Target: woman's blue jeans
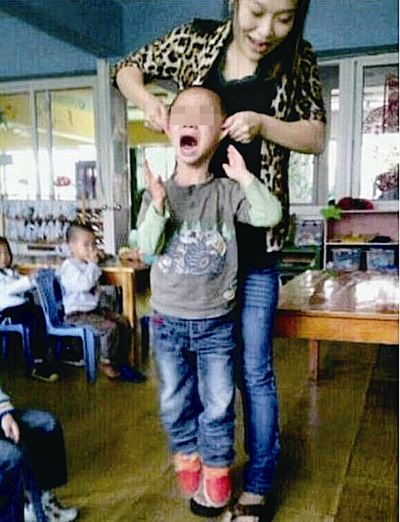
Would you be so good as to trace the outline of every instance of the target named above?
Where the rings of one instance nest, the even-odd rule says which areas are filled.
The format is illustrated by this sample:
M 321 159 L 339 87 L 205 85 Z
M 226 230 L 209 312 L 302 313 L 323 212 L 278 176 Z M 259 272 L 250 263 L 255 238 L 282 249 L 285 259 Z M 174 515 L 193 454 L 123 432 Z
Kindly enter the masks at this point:
M 188 320 L 154 313 L 152 317 L 153 339 L 158 370 L 161 382 L 160 389 L 160 407 L 161 419 L 168 436 L 171 453 L 179 452 L 186 454 L 198 452 L 206 465 L 214 467 L 225 467 L 232 463 L 234 456 L 234 398 L 235 394 L 234 371 L 234 353 L 237 343 L 235 332 L 237 321 L 230 315 L 212 319 Z
M 272 342 L 273 325 L 279 290 L 279 277 L 277 269 L 273 266 L 259 270 L 254 269 L 247 273 L 241 283 L 241 333 L 242 337 L 241 362 L 241 381 L 240 385 L 242 394 L 245 423 L 245 437 L 248 459 L 244 471 L 243 482 L 244 490 L 259 494 L 264 494 L 269 491 L 272 485 L 275 464 L 279 451 L 279 425 L 278 402 L 276 383 L 273 369 Z

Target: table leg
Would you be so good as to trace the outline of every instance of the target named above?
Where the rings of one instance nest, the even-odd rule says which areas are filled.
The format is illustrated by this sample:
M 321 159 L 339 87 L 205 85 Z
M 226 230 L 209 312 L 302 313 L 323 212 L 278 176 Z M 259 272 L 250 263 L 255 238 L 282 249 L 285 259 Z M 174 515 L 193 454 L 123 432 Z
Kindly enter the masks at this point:
M 318 380 L 319 362 L 319 341 L 314 339 L 309 340 L 309 378 L 314 381 Z
M 122 291 L 122 310 L 123 314 L 128 320 L 132 329 L 132 344 L 130 354 L 130 360 L 133 365 L 139 366 L 141 358 L 138 340 L 136 308 L 136 278 L 134 272 L 112 271 L 104 269 L 103 271 L 107 283 L 110 284 L 121 287 Z

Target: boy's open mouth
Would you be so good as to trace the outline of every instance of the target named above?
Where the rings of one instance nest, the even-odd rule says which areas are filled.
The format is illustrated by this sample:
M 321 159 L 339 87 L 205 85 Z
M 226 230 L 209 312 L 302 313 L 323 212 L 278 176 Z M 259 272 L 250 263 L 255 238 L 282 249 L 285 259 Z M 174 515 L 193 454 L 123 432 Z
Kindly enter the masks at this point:
M 182 135 L 180 139 L 180 147 L 183 152 L 189 152 L 193 150 L 197 145 L 197 140 L 194 136 L 186 135 Z

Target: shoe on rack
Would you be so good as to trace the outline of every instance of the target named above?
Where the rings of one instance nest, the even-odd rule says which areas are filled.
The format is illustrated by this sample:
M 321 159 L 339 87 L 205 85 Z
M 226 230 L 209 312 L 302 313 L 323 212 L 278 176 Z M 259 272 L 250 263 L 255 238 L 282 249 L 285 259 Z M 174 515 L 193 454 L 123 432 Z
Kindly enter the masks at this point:
M 43 509 L 48 522 L 72 522 L 76 520 L 78 516 L 78 510 L 74 507 L 68 507 L 63 506 L 52 491 L 43 491 L 41 499 Z
M 31 378 L 44 382 L 53 383 L 59 379 L 59 375 L 46 363 L 35 364 L 31 374 Z
M 182 494 L 186 498 L 190 498 L 194 496 L 199 489 L 201 480 L 202 464 L 199 455 L 195 453 L 188 455 L 177 453 L 173 457 L 173 461 L 178 483 Z

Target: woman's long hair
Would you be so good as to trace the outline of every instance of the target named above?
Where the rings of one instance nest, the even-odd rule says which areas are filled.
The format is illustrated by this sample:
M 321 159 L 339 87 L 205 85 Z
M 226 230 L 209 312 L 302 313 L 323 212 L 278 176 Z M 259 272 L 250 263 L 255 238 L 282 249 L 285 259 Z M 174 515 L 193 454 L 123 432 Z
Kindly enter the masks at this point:
M 302 39 L 303 41 L 304 26 L 309 7 L 310 0 L 298 0 L 293 27 L 291 31 L 284 41 L 269 55 L 266 55 L 265 59 L 269 64 L 272 69 L 272 75 L 276 77 L 284 74 L 289 75 L 293 74 L 297 76 L 299 72 L 299 50 Z M 229 0 L 229 9 L 230 17 L 233 18 L 238 7 L 239 2 L 244 0 Z

